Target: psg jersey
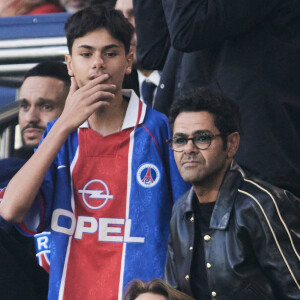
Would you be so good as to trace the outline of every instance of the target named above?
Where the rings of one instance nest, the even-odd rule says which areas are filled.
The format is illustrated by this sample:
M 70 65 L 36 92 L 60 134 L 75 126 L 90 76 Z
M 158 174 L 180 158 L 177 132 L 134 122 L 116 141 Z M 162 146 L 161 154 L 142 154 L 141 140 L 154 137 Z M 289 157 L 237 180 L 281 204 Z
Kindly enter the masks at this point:
M 47 174 L 42 186 L 40 195 L 20 226 L 22 231 L 29 234 L 34 234 L 50 228 L 51 234 L 50 271 L 49 294 L 48 299 L 99 299 L 112 300 L 121 299 L 124 286 L 133 279 L 147 280 L 162 277 L 166 254 L 171 212 L 173 201 L 189 188 L 181 179 L 174 161 L 173 154 L 165 141 L 170 137 L 167 117 L 149 108 L 131 91 L 123 90 L 124 95 L 130 99 L 121 131 L 107 136 L 102 136 L 91 129 L 86 121 L 75 133 L 71 134 L 57 156 Z M 48 125 L 45 136 L 50 129 L 54 122 Z

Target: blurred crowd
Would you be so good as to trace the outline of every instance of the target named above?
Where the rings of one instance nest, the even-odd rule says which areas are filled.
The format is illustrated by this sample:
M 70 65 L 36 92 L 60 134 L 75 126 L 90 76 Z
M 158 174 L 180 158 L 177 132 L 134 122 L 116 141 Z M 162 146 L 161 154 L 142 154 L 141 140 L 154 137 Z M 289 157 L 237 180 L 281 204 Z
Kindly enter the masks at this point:
M 5 17 L 19 15 L 35 15 L 53 13 L 66 12 L 73 13 L 82 9 L 88 6 L 97 4 L 101 4 L 114 6 L 116 0 L 9 0 L 5 1 L 0 1 L 0 16 Z

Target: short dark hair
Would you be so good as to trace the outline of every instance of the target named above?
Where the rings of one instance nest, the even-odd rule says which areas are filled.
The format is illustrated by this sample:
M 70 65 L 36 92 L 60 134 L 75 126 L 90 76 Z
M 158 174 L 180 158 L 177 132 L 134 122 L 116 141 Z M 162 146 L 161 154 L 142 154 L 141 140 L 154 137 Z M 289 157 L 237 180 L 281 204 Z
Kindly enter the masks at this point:
M 161 279 L 153 279 L 148 282 L 146 282 L 139 280 L 134 280 L 129 283 L 125 288 L 125 293 L 123 297 L 123 300 L 134 300 L 140 295 L 146 293 L 151 293 L 164 296 L 169 300 L 193 300 L 195 299 L 177 290 L 169 285 L 164 281 Z
M 71 83 L 66 64 L 62 62 L 58 61 L 46 61 L 38 64 L 29 70 L 25 73 L 24 80 L 29 77 L 39 76 L 46 77 L 52 77 L 60 80 L 64 82 L 66 86 L 70 86 Z
M 214 93 L 209 89 L 205 87 L 199 87 L 191 89 L 185 91 L 177 98 L 175 100 L 171 106 L 169 113 L 169 121 L 171 129 L 173 130 L 174 122 L 178 115 L 182 112 L 195 112 L 206 111 L 210 113 L 214 116 L 214 123 L 222 135 L 224 143 L 225 145 L 226 138 L 230 133 L 237 132 L 241 133 L 241 115 L 238 104 L 233 101 L 233 100 L 222 94 L 218 94 Z
M 95 5 L 83 9 L 72 15 L 67 21 L 65 25 L 65 30 L 67 38 L 67 43 L 70 55 L 72 52 L 72 47 L 75 39 L 82 37 L 89 33 L 101 28 L 105 29 L 109 32 L 112 37 L 123 43 L 125 50 L 126 55 L 129 51 L 134 29 L 133 27 L 120 11 L 114 9 L 106 6 L 100 5 Z

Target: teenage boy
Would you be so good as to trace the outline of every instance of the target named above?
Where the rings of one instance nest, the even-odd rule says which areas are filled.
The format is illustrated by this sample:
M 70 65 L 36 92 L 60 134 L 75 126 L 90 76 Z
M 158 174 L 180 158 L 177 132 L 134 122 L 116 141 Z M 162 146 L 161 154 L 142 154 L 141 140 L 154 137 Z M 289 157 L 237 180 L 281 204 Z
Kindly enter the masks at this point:
M 42 142 L 33 156 L 9 184 L 0 207 L 2 217 L 13 222 L 22 222 L 20 228 L 24 231 L 41 231 L 51 224 L 51 260 L 49 290 L 49 299 L 121 299 L 123 286 L 134 278 L 148 279 L 162 276 L 166 252 L 172 201 L 187 188 L 179 174 L 165 140 L 169 134 L 167 119 L 159 113 L 147 108 L 132 91 L 121 91 L 123 77 L 131 71 L 132 55 L 129 51 L 133 30 L 132 26 L 121 13 L 115 10 L 98 6 L 84 9 L 71 16 L 66 25 L 67 42 L 70 54 L 66 56 L 69 73 L 72 77 L 70 90 L 63 113 L 57 121 L 50 124 L 46 131 Z M 34 202 L 40 188 L 39 198 Z

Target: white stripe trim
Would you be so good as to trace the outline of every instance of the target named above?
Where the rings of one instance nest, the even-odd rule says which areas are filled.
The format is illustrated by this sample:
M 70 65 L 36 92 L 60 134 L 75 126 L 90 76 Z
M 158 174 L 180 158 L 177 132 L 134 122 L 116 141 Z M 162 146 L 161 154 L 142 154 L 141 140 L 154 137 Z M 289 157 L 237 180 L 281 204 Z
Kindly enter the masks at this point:
M 251 183 L 268 194 L 272 200 L 275 206 L 278 216 L 284 227 L 289 237 L 290 241 L 290 242 L 295 253 L 298 258 L 298 260 L 300 260 L 300 256 L 295 247 L 291 236 L 288 228 L 282 217 L 277 204 L 274 198 L 271 193 L 256 183 L 250 180 L 246 179 L 243 180 L 250 183 Z
M 70 252 L 72 237 L 71 235 L 69 238 L 64 264 L 63 271 L 63 272 L 60 285 L 59 298 L 59 300 L 63 299 L 64 295 L 65 282 L 66 278 L 67 269 Z M 70 202 L 71 200 L 71 208 L 73 213 L 75 214 L 75 204 L 73 187 L 72 174 L 74 168 L 78 159 L 79 153 L 79 145 L 76 150 L 76 152 L 72 162 L 70 166 L 70 174 L 71 180 L 70 185 L 71 197 Z M 77 130 L 78 134 L 78 140 L 79 138 L 79 129 Z
M 123 125 L 122 126 L 122 130 L 129 128 L 135 127 L 137 125 L 141 124 L 144 120 L 146 108 L 146 104 L 139 100 L 138 96 L 132 91 L 130 90 L 122 90 L 124 95 L 130 96 L 130 98 L 126 112 L 124 119 Z M 140 118 L 138 119 L 139 115 L 139 111 L 141 104 L 142 106 L 142 112 Z
M 63 299 L 64 295 L 65 282 L 67 269 L 66 266 L 67 266 L 70 252 L 70 247 L 72 236 L 69 237 L 69 239 L 66 254 L 65 262 L 62 276 L 61 281 L 59 293 L 59 295 L 58 299 L 61 300 Z M 51 269 L 51 264 L 50 267 Z
M 143 103 L 142 110 L 142 111 L 139 124 L 140 124 L 144 121 L 146 113 L 147 106 L 144 104 Z
M 73 183 L 72 176 L 73 170 L 77 162 L 79 154 L 79 142 L 77 147 L 75 155 L 73 160 L 70 166 L 70 174 L 71 180 L 70 184 L 71 192 L 71 207 L 74 214 L 75 214 L 75 203 L 74 196 Z M 78 140 L 79 138 L 79 130 L 81 129 L 78 129 Z
M 265 212 L 263 208 L 259 202 L 254 196 L 250 194 L 245 191 L 238 189 L 238 192 L 242 193 L 252 198 L 257 204 L 261 210 L 266 220 L 272 234 L 279 251 L 290 273 L 299 290 L 300 290 L 300 285 L 297 280 L 286 259 L 280 246 L 275 233 Z M 250 180 L 249 182 L 251 182 Z
M 118 300 L 122 300 L 123 299 L 122 294 L 123 290 L 123 286 L 124 270 L 125 262 L 126 246 L 128 244 L 124 243 L 123 242 L 122 258 L 121 265 L 120 276 L 119 285 Z
M 128 155 L 128 162 L 127 183 L 126 204 L 126 219 L 130 218 L 129 217 L 130 198 L 131 190 L 132 169 L 132 159 L 134 140 L 134 136 L 135 130 L 133 130 L 130 134 L 130 141 Z M 123 243 L 123 248 L 121 266 L 120 276 L 119 285 L 118 300 L 122 300 L 124 298 L 122 297 L 123 291 L 123 286 L 124 280 L 123 282 L 124 276 L 125 261 L 126 253 L 126 243 Z

